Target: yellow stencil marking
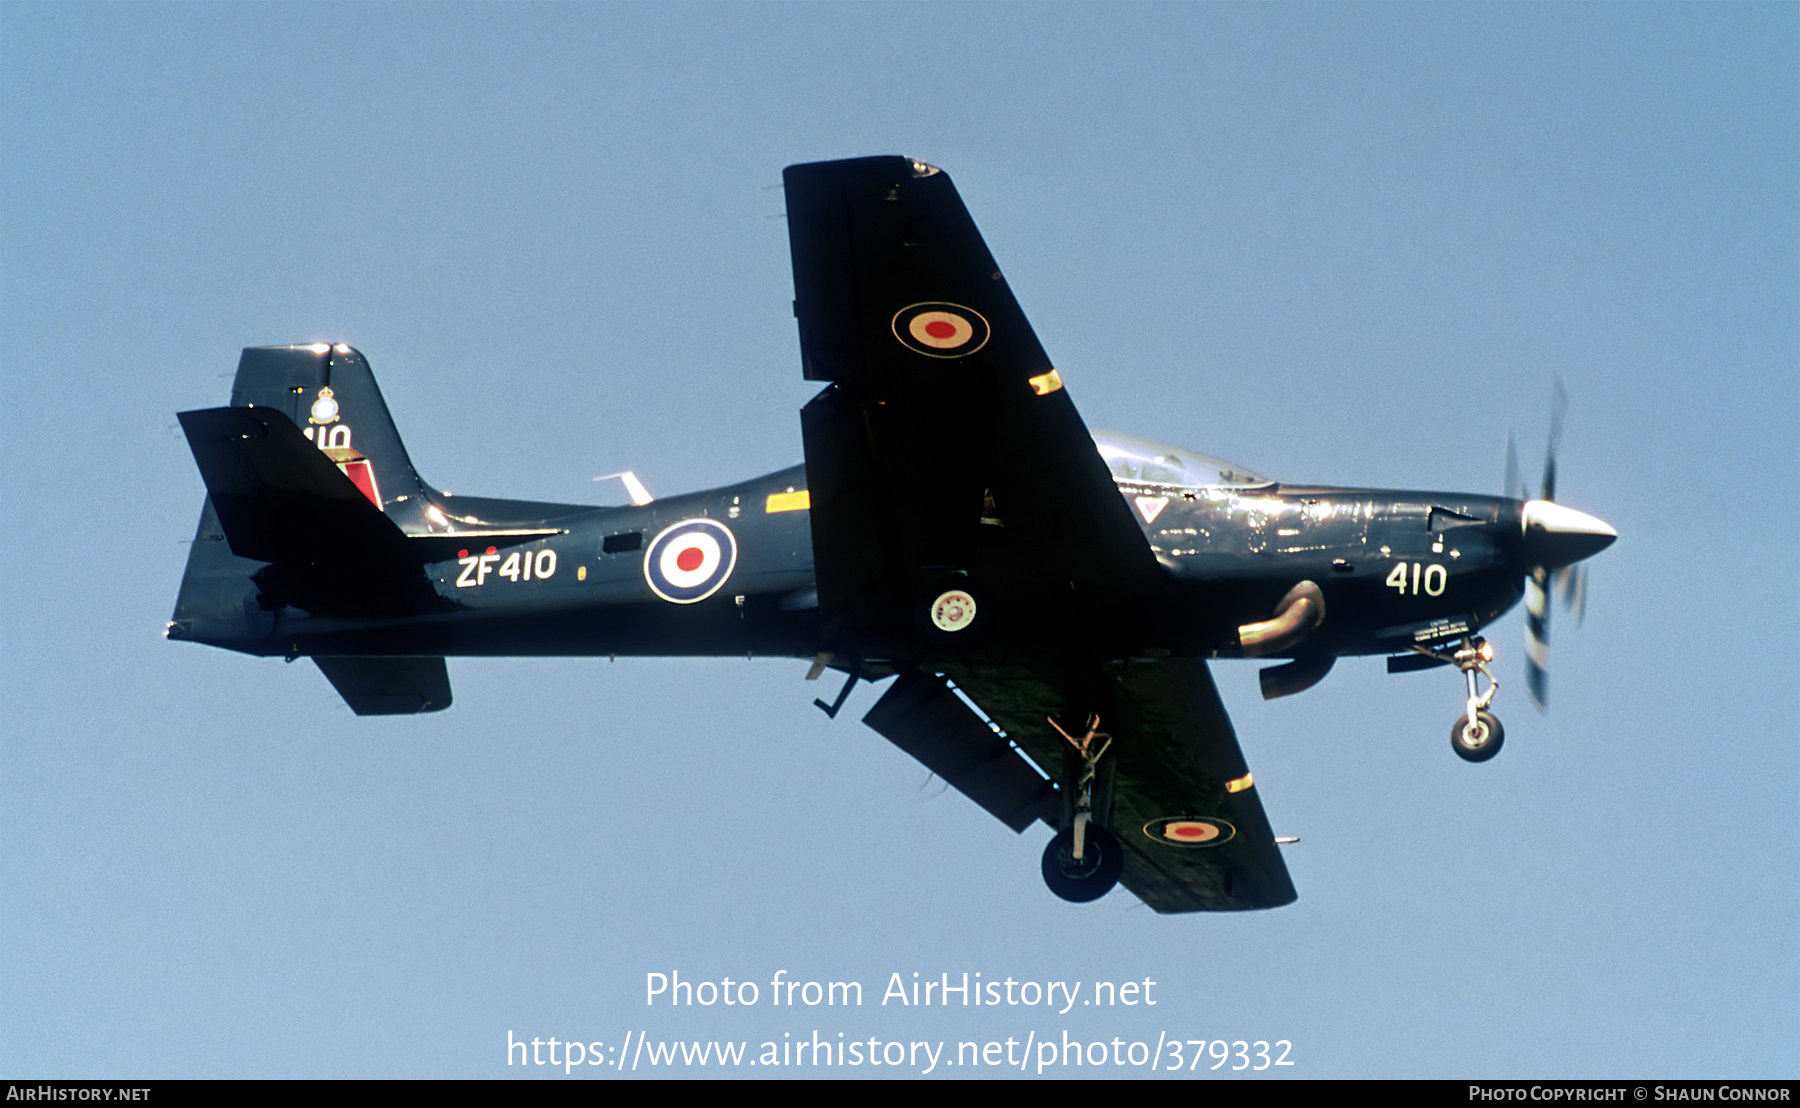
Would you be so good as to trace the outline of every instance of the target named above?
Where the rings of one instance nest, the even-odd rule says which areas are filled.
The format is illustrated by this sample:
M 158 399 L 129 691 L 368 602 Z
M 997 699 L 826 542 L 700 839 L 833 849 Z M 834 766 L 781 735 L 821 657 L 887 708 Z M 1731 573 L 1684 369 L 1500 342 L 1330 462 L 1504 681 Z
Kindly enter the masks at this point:
M 783 512 L 810 510 L 810 497 L 809 490 L 799 490 L 768 494 L 764 511 L 768 514 Z

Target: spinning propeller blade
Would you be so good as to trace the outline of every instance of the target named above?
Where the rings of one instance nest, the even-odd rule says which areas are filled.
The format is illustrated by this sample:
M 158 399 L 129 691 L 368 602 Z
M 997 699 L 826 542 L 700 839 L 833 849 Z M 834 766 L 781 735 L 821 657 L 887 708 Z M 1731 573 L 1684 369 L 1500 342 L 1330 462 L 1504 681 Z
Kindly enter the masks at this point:
M 1553 574 L 1565 606 L 1577 612 L 1578 622 L 1585 610 L 1586 572 L 1575 564 L 1603 549 L 1616 539 L 1616 531 L 1599 519 L 1554 502 L 1558 452 L 1567 402 L 1566 390 L 1559 378 L 1554 385 L 1550 429 L 1541 495 L 1523 501 L 1522 509 L 1527 567 L 1524 598 L 1527 614 L 1527 681 L 1532 700 L 1542 711 L 1547 705 L 1550 594 Z M 1508 495 L 1519 496 L 1513 487 L 1517 468 L 1516 453 L 1508 439 Z
M 1523 501 L 1529 498 L 1526 492 L 1518 458 L 1514 437 L 1509 430 L 1506 442 L 1504 485 L 1504 495 L 1511 499 Z

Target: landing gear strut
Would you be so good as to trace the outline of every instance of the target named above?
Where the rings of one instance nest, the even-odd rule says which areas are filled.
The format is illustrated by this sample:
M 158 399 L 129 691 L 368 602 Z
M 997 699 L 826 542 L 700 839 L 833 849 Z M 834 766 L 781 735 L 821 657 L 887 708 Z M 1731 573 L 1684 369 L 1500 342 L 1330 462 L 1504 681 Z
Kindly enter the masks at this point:
M 1495 657 L 1491 644 L 1478 636 L 1471 636 L 1452 654 L 1447 655 L 1418 648 L 1419 652 L 1456 666 L 1464 675 L 1467 687 L 1465 710 L 1451 728 L 1451 746 L 1458 756 L 1472 763 L 1484 762 L 1497 755 L 1503 743 L 1504 730 L 1497 718 L 1487 710 L 1496 696 L 1498 684 L 1487 664 Z M 1478 676 L 1486 679 L 1486 692 L 1479 690 Z
M 1101 759 L 1110 747 L 1112 738 L 1098 730 L 1099 716 L 1090 716 L 1085 734 L 1077 739 L 1052 718 L 1048 721 L 1068 742 L 1075 757 L 1071 764 L 1074 780 L 1069 787 L 1072 809 L 1069 825 L 1057 834 L 1045 848 L 1041 869 L 1047 885 L 1058 897 L 1071 902 L 1087 902 L 1100 898 L 1113 888 L 1122 872 L 1124 860 L 1120 842 L 1093 818 L 1095 785 Z

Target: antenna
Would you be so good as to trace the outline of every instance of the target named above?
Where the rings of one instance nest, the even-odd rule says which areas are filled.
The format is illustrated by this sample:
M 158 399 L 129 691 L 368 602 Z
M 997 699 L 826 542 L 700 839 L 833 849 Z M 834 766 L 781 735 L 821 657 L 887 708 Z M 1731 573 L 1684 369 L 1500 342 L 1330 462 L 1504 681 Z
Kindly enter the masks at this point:
M 633 471 L 628 470 L 594 477 L 593 481 L 598 482 L 618 478 L 625 487 L 631 502 L 635 506 L 643 506 L 652 502 L 653 498 L 646 488 Z

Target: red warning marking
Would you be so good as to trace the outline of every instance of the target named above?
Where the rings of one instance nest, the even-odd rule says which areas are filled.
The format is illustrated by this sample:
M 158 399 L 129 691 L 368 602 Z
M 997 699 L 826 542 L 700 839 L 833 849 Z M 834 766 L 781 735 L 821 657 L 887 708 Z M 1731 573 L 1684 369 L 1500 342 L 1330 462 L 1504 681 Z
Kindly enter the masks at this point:
M 458 549 L 457 556 L 459 559 L 468 557 L 469 553 L 467 549 Z
M 382 507 L 381 498 L 377 490 L 372 465 L 365 459 L 342 462 L 340 468 L 364 496 L 378 509 Z

